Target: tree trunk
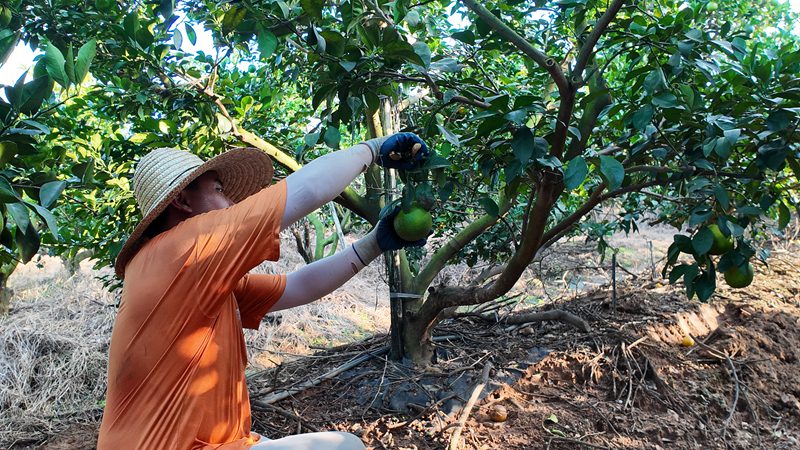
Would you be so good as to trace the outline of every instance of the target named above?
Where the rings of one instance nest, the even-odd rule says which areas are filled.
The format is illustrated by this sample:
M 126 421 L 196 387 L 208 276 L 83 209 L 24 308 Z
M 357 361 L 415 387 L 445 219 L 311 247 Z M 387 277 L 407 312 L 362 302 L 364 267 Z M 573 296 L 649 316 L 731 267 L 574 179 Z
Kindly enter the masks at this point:
M 10 301 L 13 296 L 13 290 L 7 286 L 8 275 L 4 274 L 0 274 L 0 316 L 6 315 L 10 310 Z

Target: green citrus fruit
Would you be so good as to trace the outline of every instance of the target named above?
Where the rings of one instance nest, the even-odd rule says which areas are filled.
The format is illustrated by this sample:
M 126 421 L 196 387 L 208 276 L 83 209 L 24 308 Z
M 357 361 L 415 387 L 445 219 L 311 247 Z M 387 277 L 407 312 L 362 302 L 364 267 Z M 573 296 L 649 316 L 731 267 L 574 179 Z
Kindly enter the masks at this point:
M 709 2 L 708 2 L 706 6 L 707 11 L 712 12 L 717 10 L 718 8 L 718 3 L 713 1 Z
M 432 218 L 429 212 L 418 206 L 414 206 L 407 212 L 402 210 L 395 218 L 393 224 L 396 231 L 399 237 L 407 241 L 416 241 L 424 238 L 428 236 L 432 228 Z
M 748 262 L 743 269 L 738 266 L 735 266 L 730 268 L 724 272 L 724 277 L 727 284 L 733 288 L 742 288 L 750 285 L 754 276 L 753 266 Z
M 721 255 L 733 249 L 734 245 L 732 237 L 724 235 L 717 224 L 712 224 L 707 227 L 712 233 L 714 238 L 712 246 L 708 253 L 712 255 Z

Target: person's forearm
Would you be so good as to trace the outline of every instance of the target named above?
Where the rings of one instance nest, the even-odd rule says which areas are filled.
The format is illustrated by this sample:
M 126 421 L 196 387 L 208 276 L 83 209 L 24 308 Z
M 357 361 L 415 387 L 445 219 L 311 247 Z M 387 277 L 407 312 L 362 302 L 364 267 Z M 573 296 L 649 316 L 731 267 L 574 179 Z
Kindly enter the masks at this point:
M 293 223 L 336 197 L 361 173 L 367 169 L 374 161 L 375 155 L 373 148 L 363 143 L 346 149 L 330 153 L 314 160 L 286 178 L 287 190 L 287 201 L 282 223 L 282 229 L 287 227 Z
M 284 293 L 272 309 L 274 311 L 295 307 L 314 301 L 332 292 L 346 282 L 372 261 L 379 256 L 381 252 L 373 232 L 369 234 L 344 250 L 333 255 L 308 265 L 288 275 Z

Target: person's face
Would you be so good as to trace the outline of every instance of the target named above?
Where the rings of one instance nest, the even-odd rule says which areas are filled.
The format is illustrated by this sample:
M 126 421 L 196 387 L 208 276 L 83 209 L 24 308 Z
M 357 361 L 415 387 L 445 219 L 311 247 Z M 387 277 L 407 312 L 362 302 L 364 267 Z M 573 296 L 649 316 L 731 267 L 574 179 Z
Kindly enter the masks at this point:
M 222 183 L 220 181 L 216 172 L 211 171 L 203 174 L 193 181 L 176 199 L 178 203 L 177 207 L 183 211 L 190 217 L 212 211 L 226 208 L 234 204 L 225 194 Z

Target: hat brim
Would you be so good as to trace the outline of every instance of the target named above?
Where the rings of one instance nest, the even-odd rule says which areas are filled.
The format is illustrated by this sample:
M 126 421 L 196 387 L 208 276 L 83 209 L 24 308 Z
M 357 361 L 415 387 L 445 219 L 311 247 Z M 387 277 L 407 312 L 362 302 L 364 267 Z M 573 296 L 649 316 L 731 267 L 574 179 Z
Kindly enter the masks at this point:
M 264 152 L 256 148 L 246 147 L 229 150 L 207 161 L 195 169 L 169 192 L 136 226 L 126 241 L 115 260 L 115 273 L 120 279 L 124 279 L 125 267 L 147 240 L 144 234 L 153 221 L 163 212 L 174 198 L 193 181 L 201 175 L 210 171 L 216 172 L 225 190 L 226 195 L 232 202 L 237 203 L 255 193 L 268 186 L 273 176 L 274 170 L 270 157 Z

